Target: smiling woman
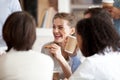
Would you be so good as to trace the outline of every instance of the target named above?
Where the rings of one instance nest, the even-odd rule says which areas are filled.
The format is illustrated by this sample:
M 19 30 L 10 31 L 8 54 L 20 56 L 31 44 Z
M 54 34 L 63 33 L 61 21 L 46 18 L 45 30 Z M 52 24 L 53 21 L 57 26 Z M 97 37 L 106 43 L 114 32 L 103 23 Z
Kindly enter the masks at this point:
M 75 27 L 77 20 L 75 16 L 71 14 L 67 13 L 58 13 L 54 16 L 53 21 L 53 28 L 52 26 L 54 40 L 50 42 L 49 42 L 44 45 L 43 46 L 41 52 L 42 50 L 42 53 L 46 54 L 52 57 L 54 61 L 54 71 L 58 71 L 60 75 L 60 79 L 62 79 L 66 77 L 69 78 L 73 71 L 74 72 L 80 64 L 80 59 L 77 53 L 78 51 L 77 49 L 74 51 L 72 56 L 69 55 L 69 53 L 65 52 L 64 47 L 65 49 L 65 44 L 66 40 L 69 35 L 74 35 L 75 31 Z M 45 48 L 45 46 L 48 46 L 46 45 L 50 45 L 50 48 Z

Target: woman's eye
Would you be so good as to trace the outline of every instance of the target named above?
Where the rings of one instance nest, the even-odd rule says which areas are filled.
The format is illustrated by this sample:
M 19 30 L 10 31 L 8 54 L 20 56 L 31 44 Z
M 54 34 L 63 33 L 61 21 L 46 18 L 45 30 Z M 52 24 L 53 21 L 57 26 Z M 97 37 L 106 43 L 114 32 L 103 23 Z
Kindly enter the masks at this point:
M 59 27 L 59 29 L 63 29 L 63 27 Z
M 59 26 L 59 29 L 62 30 L 63 28 L 63 26 Z
M 62 30 L 64 29 L 64 27 L 59 25 L 60 26 L 54 26 L 53 24 L 53 29 L 57 29 Z
M 55 26 L 53 24 L 53 29 L 55 29 Z

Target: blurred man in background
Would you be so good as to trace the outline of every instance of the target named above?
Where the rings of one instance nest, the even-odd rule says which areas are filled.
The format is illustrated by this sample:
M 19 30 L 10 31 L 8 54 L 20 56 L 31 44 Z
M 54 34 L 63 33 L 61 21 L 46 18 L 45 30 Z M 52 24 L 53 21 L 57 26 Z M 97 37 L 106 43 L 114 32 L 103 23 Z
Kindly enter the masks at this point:
M 113 20 L 115 27 L 119 34 L 120 34 L 120 0 L 102 0 L 103 4 L 103 8 L 107 9 L 110 13 L 113 19 Z

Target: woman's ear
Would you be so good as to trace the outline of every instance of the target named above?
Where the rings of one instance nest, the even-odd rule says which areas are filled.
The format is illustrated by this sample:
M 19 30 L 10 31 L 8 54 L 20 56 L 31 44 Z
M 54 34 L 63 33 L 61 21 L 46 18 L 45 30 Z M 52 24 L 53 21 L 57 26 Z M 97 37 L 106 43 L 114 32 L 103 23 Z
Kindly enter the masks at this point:
M 75 34 L 75 28 L 71 28 L 71 35 Z

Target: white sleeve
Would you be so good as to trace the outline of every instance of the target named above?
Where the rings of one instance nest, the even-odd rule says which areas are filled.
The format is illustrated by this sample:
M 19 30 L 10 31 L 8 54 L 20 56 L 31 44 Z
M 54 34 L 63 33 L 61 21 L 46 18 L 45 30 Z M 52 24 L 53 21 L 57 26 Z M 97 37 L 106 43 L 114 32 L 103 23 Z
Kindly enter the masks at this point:
M 11 12 L 20 11 L 22 10 L 19 0 L 9 0 L 11 1 L 10 4 L 10 8 Z
M 94 74 L 95 70 L 94 72 L 94 67 L 89 60 L 86 59 L 78 68 L 69 79 L 70 80 L 94 80 Z

